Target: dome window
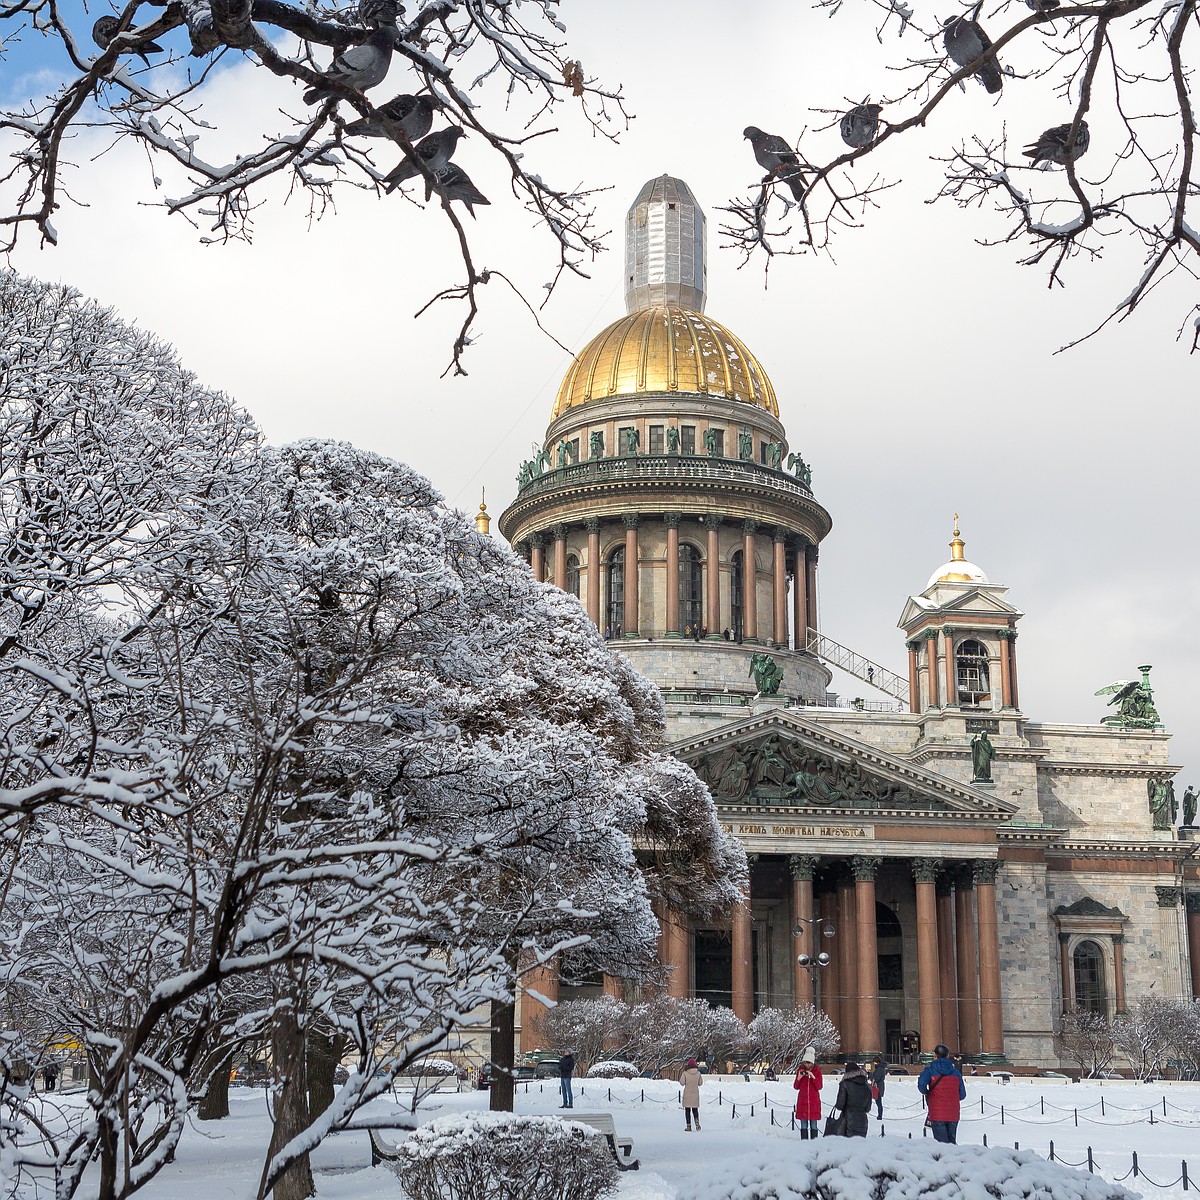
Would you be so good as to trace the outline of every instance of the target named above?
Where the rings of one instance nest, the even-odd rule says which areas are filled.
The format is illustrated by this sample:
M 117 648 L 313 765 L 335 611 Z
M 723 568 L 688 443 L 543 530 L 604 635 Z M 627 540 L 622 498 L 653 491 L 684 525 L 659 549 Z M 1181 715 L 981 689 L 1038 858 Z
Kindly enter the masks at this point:
M 968 639 L 958 644 L 955 654 L 955 667 L 958 702 L 963 707 L 979 707 L 990 700 L 990 689 L 988 655 L 986 647 L 976 639 Z
M 700 551 L 694 546 L 681 544 L 679 548 L 679 582 L 680 620 L 684 628 L 690 628 L 694 631 L 703 627 L 702 593 L 702 563 Z

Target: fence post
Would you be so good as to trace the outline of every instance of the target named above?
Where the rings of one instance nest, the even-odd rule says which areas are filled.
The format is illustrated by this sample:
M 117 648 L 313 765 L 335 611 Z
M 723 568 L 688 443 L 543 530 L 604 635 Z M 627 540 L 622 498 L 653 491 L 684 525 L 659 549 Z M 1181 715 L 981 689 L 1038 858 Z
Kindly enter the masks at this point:
M 1163 1114 L 1165 1118 L 1167 1115 L 1167 1099 L 1164 1093 L 1162 1100 Z
M 1189 1178 L 1187 1160 L 1182 1160 L 1182 1176 L 1183 1190 L 1185 1191 L 1189 1190 Z
M 731 1120 L 736 1120 L 736 1103 L 731 1103 Z
M 985 1132 L 983 1135 L 983 1144 L 985 1148 L 988 1146 L 988 1140 L 987 1135 Z
M 611 1087 L 609 1087 L 608 1090 L 608 1102 L 612 1103 L 611 1102 L 612 1096 L 611 1091 Z
M 795 1129 L 795 1113 L 793 1109 L 791 1116 L 790 1128 L 793 1132 Z
M 774 1109 L 770 1109 L 770 1123 L 772 1127 L 775 1125 Z
M 1074 1124 L 1077 1129 L 1078 1127 L 1078 1111 L 1076 1107 L 1074 1110 Z
M 1000 1107 L 1000 1113 L 1002 1127 L 1005 1123 L 1005 1112 L 1004 1107 L 1002 1104 Z
M 768 1103 L 768 1095 L 766 1090 L 764 1088 L 764 1092 L 763 1103 L 765 1107 Z
M 1139 1174 L 1139 1169 L 1138 1156 L 1135 1150 L 1132 1154 L 1132 1174 L 1135 1179 Z
M 1094 1168 L 1093 1151 L 1091 1146 L 1088 1146 L 1087 1151 L 1087 1165 L 1089 1173 L 1094 1173 Z
M 1152 1107 L 1149 1111 L 1149 1124 L 1151 1125 L 1155 1124 L 1154 1111 Z
M 1054 1162 L 1055 1160 L 1054 1143 L 1052 1139 L 1049 1144 L 1049 1161 Z
M 754 1115 L 754 1106 L 752 1103 L 750 1110 L 750 1116 L 753 1117 Z
M 1104 1097 L 1105 1096 L 1101 1095 L 1100 1102 L 1101 1114 L 1102 1116 L 1106 1115 L 1105 1112 L 1105 1104 Z
M 1044 1115 L 1044 1096 L 1040 1098 L 1040 1115 Z
M 984 1099 L 982 1093 L 980 1096 L 980 1110 L 982 1116 L 984 1113 Z
M 1014 1141 L 1014 1149 L 1015 1151 L 1019 1151 L 1020 1147 L 1019 1146 L 1019 1142 Z
M 645 1099 L 644 1088 L 642 1088 L 641 1091 L 641 1101 L 644 1105 Z

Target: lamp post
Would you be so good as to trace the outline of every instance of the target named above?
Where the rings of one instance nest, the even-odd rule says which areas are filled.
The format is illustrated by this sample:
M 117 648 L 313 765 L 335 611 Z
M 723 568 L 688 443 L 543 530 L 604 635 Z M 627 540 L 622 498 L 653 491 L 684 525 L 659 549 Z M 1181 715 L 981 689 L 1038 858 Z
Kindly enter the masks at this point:
M 811 926 L 814 937 L 819 932 L 820 936 L 831 940 L 836 934 L 836 929 L 832 922 L 819 916 L 809 918 L 799 917 L 792 930 L 793 937 L 803 939 Z M 820 951 L 814 955 L 802 949 L 796 960 L 799 965 L 816 975 L 821 969 L 830 965 L 832 958 L 828 952 Z

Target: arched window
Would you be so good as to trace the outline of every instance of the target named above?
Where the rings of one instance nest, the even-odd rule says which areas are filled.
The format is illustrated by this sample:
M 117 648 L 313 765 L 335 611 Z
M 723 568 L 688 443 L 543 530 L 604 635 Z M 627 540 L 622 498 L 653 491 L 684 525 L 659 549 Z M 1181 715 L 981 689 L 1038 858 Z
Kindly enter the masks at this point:
M 577 554 L 568 554 L 566 562 L 566 591 L 578 598 L 580 594 L 580 563 Z
M 679 581 L 680 625 L 681 629 L 690 627 L 694 630 L 701 627 L 703 622 L 702 601 L 702 568 L 700 551 L 694 546 L 683 544 L 679 545 Z
M 968 707 L 978 707 L 990 698 L 988 655 L 985 645 L 974 639 L 966 639 L 957 645 L 955 653 L 956 677 L 959 704 Z
M 742 642 L 744 634 L 744 587 L 743 554 L 740 550 L 734 553 L 731 560 L 730 590 L 731 630 L 734 641 Z
M 1103 952 L 1097 943 L 1089 940 L 1081 942 L 1075 947 L 1072 957 L 1076 1008 L 1104 1015 L 1107 1011 L 1107 1003 Z
M 625 620 L 624 586 L 625 582 L 625 548 L 621 546 L 614 550 L 609 558 L 608 581 L 608 596 L 606 630 L 606 637 L 622 637 Z

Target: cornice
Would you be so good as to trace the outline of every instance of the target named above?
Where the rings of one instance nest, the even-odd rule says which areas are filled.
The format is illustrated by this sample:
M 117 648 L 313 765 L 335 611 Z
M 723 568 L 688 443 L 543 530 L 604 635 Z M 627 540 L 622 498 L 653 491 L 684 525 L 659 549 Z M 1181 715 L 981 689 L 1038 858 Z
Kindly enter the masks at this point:
M 1039 769 L 1053 772 L 1060 775 L 1091 776 L 1096 775 L 1108 777 L 1119 776 L 1145 779 L 1177 774 L 1183 768 L 1179 766 L 1145 764 L 1080 762 L 1059 760 L 1043 757 L 1039 763 Z M 1045 756 L 1050 751 L 1042 751 Z
M 1048 860 L 1062 858 L 1086 858 L 1090 859 L 1131 858 L 1139 860 L 1166 859 L 1176 863 L 1181 863 L 1191 857 L 1195 848 L 1179 842 L 1154 842 L 1143 839 L 1109 840 L 1075 839 L 1063 838 L 1046 850 Z

